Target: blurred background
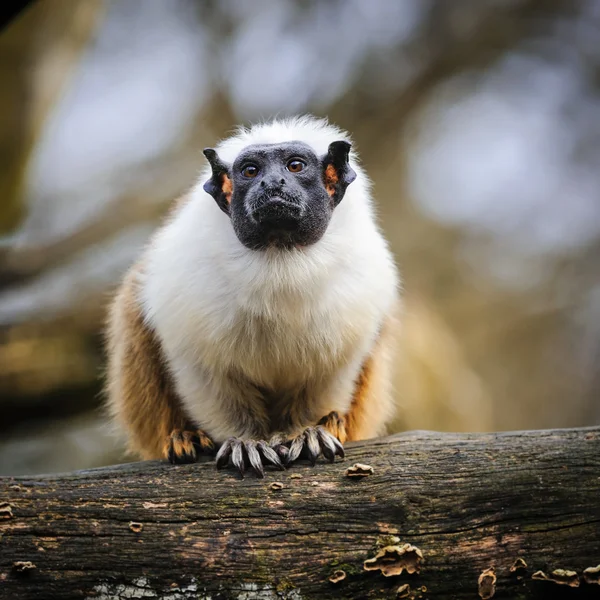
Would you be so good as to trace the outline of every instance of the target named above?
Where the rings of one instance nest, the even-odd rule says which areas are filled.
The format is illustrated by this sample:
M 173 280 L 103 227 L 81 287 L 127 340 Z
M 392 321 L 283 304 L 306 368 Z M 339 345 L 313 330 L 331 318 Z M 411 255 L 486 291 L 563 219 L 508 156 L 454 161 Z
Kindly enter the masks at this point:
M 406 306 L 402 358 L 397 367 L 398 414 L 393 429 L 479 431 L 582 426 L 600 423 L 600 0 L 253 0 L 46 0 L 31 5 L 0 34 L 0 474 L 57 472 L 124 461 L 121 442 L 112 435 L 101 409 L 102 329 L 107 301 L 125 269 L 130 265 L 172 201 L 192 184 L 204 161 L 200 150 L 227 134 L 235 124 L 304 111 L 327 117 L 350 132 L 375 185 L 380 220 L 403 272 Z

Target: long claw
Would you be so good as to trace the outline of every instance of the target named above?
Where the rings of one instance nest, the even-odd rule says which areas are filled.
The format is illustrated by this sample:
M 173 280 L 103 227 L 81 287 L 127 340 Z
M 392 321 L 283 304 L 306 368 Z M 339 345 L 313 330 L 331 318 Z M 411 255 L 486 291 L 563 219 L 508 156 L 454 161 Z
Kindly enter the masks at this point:
M 228 438 L 222 445 L 218 452 L 216 456 L 216 466 L 218 470 L 226 466 L 232 453 L 232 445 L 236 438 Z
M 321 426 L 317 426 L 316 430 L 322 453 L 326 459 L 333 463 L 335 461 L 335 457 L 337 448 L 331 438 L 334 437 L 326 430 Z
M 310 427 L 305 430 L 304 435 L 308 457 L 309 460 L 313 466 L 316 464 L 316 461 L 321 451 L 318 438 L 317 433 L 314 427 Z
M 244 477 L 245 467 L 244 447 L 241 440 L 235 439 L 233 443 L 233 447 L 231 457 L 231 461 L 233 465 L 237 468 L 242 478 Z
M 257 447 L 264 460 L 278 468 L 280 470 L 285 470 L 285 467 L 280 458 L 276 450 L 272 448 L 264 441 L 261 440 L 257 442 Z
M 335 454 L 339 456 L 343 459 L 345 458 L 345 452 L 342 443 L 334 436 L 332 434 L 330 438 L 333 443 L 335 447 Z
M 268 446 L 276 452 L 280 460 L 283 464 L 287 464 L 289 453 L 289 448 L 285 444 L 287 440 L 283 433 L 279 433 L 272 436 L 268 442 Z
M 248 440 L 244 441 L 235 437 L 230 437 L 221 446 L 216 457 L 217 468 L 222 468 L 230 464 L 235 467 L 243 479 L 246 469 L 251 467 L 259 478 L 264 478 L 266 470 L 266 466 L 271 465 L 280 470 L 285 470 L 284 461 L 290 451 L 277 440 L 272 440 L 270 444 L 263 440 Z M 273 443 L 280 444 L 273 447 Z
M 287 465 L 288 464 L 296 460 L 299 456 L 304 446 L 304 436 L 302 435 L 295 438 L 291 443 L 286 461 Z
M 261 457 L 257 448 L 257 443 L 252 440 L 248 440 L 244 442 L 244 447 L 250 464 L 256 473 L 259 478 L 264 478 L 265 474 L 264 468 L 262 462 Z

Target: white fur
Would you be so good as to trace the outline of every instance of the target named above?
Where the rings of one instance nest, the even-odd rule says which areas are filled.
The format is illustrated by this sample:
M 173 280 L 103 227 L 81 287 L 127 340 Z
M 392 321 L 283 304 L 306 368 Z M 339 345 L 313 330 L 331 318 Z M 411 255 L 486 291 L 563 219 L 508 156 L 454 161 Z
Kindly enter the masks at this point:
M 295 423 L 295 427 L 308 426 L 332 410 L 348 411 L 354 384 L 364 359 L 368 356 L 384 318 L 397 300 L 398 275 L 385 241 L 377 227 L 372 210 L 368 180 L 352 152 L 351 163 L 358 176 L 334 212 L 325 236 L 313 246 L 291 251 L 253 251 L 244 247 L 235 235 L 229 218 L 201 186 L 211 175 L 208 167 L 203 171 L 188 201 L 158 234 L 146 253 L 142 294 L 143 310 L 148 323 L 154 327 L 165 351 L 179 393 L 190 415 L 218 441 L 232 435 L 245 436 L 261 433 L 252 423 L 268 428 L 269 409 L 256 386 L 271 389 L 285 410 L 285 403 L 306 402 L 305 423 Z M 241 130 L 217 147 L 218 155 L 230 165 L 241 150 L 250 144 L 300 140 L 310 145 L 318 156 L 326 154 L 329 143 L 348 138 L 347 134 L 319 119 L 304 117 L 288 120 L 279 120 Z M 226 408 L 244 410 L 251 405 L 254 421 L 234 425 L 224 415 Z

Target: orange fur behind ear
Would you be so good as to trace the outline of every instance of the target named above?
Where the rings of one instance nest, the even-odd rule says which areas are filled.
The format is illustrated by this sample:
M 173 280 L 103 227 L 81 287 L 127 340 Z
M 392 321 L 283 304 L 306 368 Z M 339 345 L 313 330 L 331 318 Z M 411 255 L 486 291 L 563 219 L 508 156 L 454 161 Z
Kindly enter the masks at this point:
M 329 196 L 333 196 L 335 192 L 335 187 L 339 180 L 335 167 L 331 163 L 326 167 L 325 174 L 325 185 L 327 192 Z
M 109 362 L 108 367 L 108 401 L 110 412 L 129 433 L 130 449 L 147 459 L 163 458 L 166 441 L 173 429 L 192 429 L 193 426 L 187 418 L 176 395 L 157 340 L 152 330 L 145 324 L 137 296 L 137 278 L 140 271 L 134 267 L 127 275 L 112 305 L 109 316 L 108 339 Z
M 371 438 L 385 433 L 385 427 L 393 414 L 395 406 L 393 398 L 392 381 L 393 359 L 399 325 L 397 314 L 389 315 L 384 323 L 378 339 L 372 352 L 363 364 L 360 374 L 357 380 L 352 402 L 350 409 L 345 416 L 345 430 L 347 441 L 353 441 Z
M 231 199 L 233 190 L 233 185 L 231 180 L 226 174 L 222 174 L 222 180 L 221 185 L 224 196 L 225 195 L 227 203 L 231 203 Z

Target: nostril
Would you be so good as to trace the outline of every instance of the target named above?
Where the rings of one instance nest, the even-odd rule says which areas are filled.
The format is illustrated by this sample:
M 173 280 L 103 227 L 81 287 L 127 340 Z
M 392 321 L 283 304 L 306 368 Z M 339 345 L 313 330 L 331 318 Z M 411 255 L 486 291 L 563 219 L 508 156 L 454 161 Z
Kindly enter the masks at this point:
M 281 185 L 285 185 L 285 183 L 286 183 L 284 178 L 281 178 L 280 183 Z
M 263 181 L 260 182 L 260 187 L 264 188 L 265 186 L 265 182 Z

